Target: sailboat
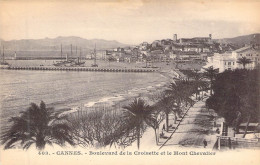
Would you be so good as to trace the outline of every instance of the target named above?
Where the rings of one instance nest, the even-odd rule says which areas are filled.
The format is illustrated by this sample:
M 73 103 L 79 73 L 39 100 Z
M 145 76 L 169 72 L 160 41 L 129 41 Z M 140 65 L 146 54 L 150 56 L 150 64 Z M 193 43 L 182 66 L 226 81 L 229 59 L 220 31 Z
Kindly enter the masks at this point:
M 91 65 L 91 67 L 98 67 L 97 63 L 96 62 L 96 45 L 95 43 L 94 56 L 94 64 Z
M 68 54 L 66 54 L 66 60 L 64 61 L 62 60 L 63 56 L 62 43 L 61 46 L 61 53 L 60 51 L 61 55 L 61 61 L 59 61 L 53 64 L 55 66 L 63 66 L 67 64 L 73 62 L 68 59 Z M 71 57 L 72 55 L 72 43 L 71 45 Z
M 75 65 L 79 65 L 78 66 L 85 64 L 85 62 L 82 62 L 81 59 L 81 47 L 80 50 L 80 56 L 78 57 L 76 63 L 75 61 Z
M 2 58 L 3 58 L 1 62 L 0 63 L 0 68 L 5 68 L 3 69 L 8 68 L 9 68 L 9 64 L 5 61 L 4 49 L 4 45 L 3 47 L 3 51 Z
M 64 60 L 63 62 L 62 57 L 63 53 L 62 48 L 62 43 L 61 46 L 61 53 L 60 51 L 61 55 L 61 61 L 58 61 L 52 65 L 56 66 L 60 66 L 64 64 Z

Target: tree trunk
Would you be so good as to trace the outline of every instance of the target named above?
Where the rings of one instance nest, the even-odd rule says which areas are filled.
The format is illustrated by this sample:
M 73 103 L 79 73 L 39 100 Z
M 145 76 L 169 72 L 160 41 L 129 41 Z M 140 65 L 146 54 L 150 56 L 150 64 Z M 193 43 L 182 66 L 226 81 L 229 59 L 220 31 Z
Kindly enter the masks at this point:
M 46 144 L 44 140 L 44 138 L 42 134 L 43 133 L 38 133 L 40 134 L 36 136 L 36 148 L 40 150 L 43 150 L 45 148 L 45 144 Z
M 169 115 L 170 114 L 166 113 L 166 132 L 170 131 L 169 130 Z
M 156 145 L 158 145 L 158 138 L 156 129 L 154 129 L 155 135 Z
M 210 96 L 212 96 L 212 81 L 210 84 Z
M 180 110 L 181 104 L 180 102 L 177 102 L 177 108 L 174 112 L 174 124 L 178 123 L 177 122 L 177 111 Z
M 247 123 L 243 137 L 244 139 L 247 133 L 247 131 L 249 124 L 251 116 L 252 115 L 249 115 Z
M 177 114 L 176 113 L 178 112 L 174 112 L 174 124 L 176 124 L 177 120 Z
M 236 132 L 238 135 L 239 131 L 239 124 L 241 123 L 237 123 L 235 130 L 235 134 Z
M 137 147 L 139 151 L 140 145 L 140 126 L 138 126 L 136 127 L 137 135 Z
M 213 78 L 211 78 L 210 81 L 210 96 L 212 96 L 212 93 L 213 89 L 212 91 L 213 82 Z

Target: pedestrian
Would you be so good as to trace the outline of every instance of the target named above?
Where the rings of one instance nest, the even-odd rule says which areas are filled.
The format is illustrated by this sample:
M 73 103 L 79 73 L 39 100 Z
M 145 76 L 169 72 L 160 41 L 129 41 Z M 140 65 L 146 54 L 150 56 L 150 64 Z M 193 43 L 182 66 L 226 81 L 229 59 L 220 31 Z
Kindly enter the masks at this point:
M 216 131 L 217 134 L 221 133 L 220 132 L 219 128 L 217 128 Z
M 208 147 L 207 146 L 207 141 L 205 139 L 203 140 L 204 148 Z
M 165 124 L 163 124 L 163 126 L 162 130 L 166 131 L 165 130 Z
M 228 141 L 228 146 L 230 150 L 232 147 L 231 138 L 229 136 Z

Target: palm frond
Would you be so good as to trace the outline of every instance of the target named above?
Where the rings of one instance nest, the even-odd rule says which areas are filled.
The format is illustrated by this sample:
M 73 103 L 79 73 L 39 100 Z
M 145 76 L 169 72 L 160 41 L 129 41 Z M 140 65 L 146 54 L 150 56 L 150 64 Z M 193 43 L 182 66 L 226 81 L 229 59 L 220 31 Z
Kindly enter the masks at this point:
M 73 139 L 71 135 L 71 130 L 68 124 L 67 117 L 63 116 L 59 116 L 59 114 L 54 112 L 53 108 L 47 108 L 44 102 L 41 102 L 39 106 L 32 102 L 30 106 L 26 111 L 22 111 L 18 117 L 13 117 L 8 121 L 13 123 L 8 130 L 1 136 L 1 143 L 5 145 L 5 149 L 13 147 L 16 143 L 20 142 L 24 149 L 28 149 L 35 142 L 38 149 L 43 149 L 46 143 L 50 144 L 53 142 L 58 144 L 63 145 L 67 142 L 73 146 Z

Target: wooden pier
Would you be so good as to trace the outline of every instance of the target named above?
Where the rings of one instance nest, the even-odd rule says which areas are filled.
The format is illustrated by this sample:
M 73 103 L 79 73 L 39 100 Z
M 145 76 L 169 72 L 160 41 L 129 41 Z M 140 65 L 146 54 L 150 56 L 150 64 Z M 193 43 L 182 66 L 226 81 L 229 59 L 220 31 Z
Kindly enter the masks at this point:
M 10 66 L 6 68 L 2 68 L 0 69 L 15 70 L 36 70 L 61 71 L 83 71 L 100 72 L 155 72 L 159 70 L 154 69 L 140 68 L 136 68 L 132 69 L 128 68 L 103 68 L 85 67 L 55 67 L 49 66 L 51 67 L 43 66 Z

